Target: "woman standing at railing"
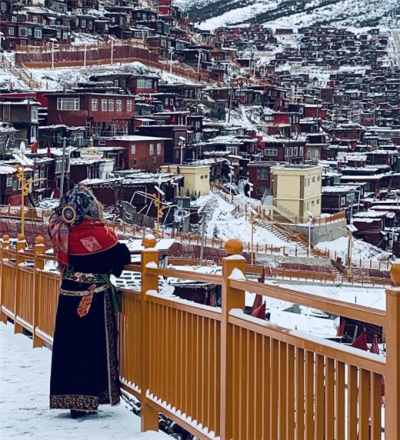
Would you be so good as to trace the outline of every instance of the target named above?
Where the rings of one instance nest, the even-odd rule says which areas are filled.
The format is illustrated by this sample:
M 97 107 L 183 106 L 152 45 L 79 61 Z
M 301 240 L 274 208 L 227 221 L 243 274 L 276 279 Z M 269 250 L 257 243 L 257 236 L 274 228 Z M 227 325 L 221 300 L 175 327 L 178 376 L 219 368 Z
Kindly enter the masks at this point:
M 116 291 L 110 282 L 110 275 L 120 276 L 124 266 L 130 263 L 130 255 L 127 247 L 119 242 L 113 231 L 105 226 L 102 220 L 102 207 L 91 191 L 83 186 L 77 186 L 63 197 L 50 219 L 49 231 L 62 274 L 62 281 L 58 305 L 53 345 L 50 392 L 50 408 L 69 409 L 73 418 L 81 417 L 96 412 L 100 404 L 117 404 L 120 399 L 120 390 L 117 351 L 117 338 L 116 315 L 119 308 L 119 304 Z

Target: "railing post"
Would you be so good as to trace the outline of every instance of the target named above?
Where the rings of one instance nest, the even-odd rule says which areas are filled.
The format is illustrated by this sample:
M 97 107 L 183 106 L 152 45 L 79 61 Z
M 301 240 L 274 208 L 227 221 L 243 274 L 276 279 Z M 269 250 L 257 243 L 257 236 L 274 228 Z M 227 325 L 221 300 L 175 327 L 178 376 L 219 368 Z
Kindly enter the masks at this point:
M 24 234 L 18 233 L 17 237 L 16 248 L 16 253 L 15 272 L 14 295 L 14 333 L 22 333 L 23 329 L 21 325 L 17 323 L 17 318 L 19 313 L 21 292 L 20 289 L 22 272 L 19 269 L 19 264 L 23 262 L 24 260 L 21 254 L 22 254 L 26 247 L 26 243 Z
M 386 355 L 385 392 L 385 439 L 390 440 L 396 440 L 400 438 L 400 286 L 400 264 L 394 264 L 391 269 L 391 277 L 395 287 L 386 290 L 387 325 L 385 329 L 386 347 L 387 350 Z
M 4 290 L 3 283 L 4 283 L 3 278 L 3 260 L 7 257 L 7 253 L 9 246 L 10 237 L 7 235 L 3 235 L 3 236 L 0 242 L 0 322 L 6 323 L 7 319 L 6 315 L 2 312 L 3 298 L 3 288 Z
M 221 341 L 221 360 L 220 381 L 221 385 L 220 408 L 220 412 L 221 440 L 228 440 L 233 438 L 231 414 L 233 401 L 232 395 L 231 378 L 232 356 L 229 326 L 229 314 L 230 310 L 237 308 L 242 310 L 245 305 L 245 293 L 230 287 L 229 279 L 234 269 L 238 269 L 244 273 L 246 265 L 246 260 L 241 254 L 243 251 L 243 244 L 238 240 L 228 240 L 225 245 L 225 250 L 228 256 L 224 258 L 222 263 L 223 271 L 222 302 Z
M 33 348 L 45 346 L 44 342 L 36 335 L 36 331 L 37 325 L 39 321 L 39 305 L 40 297 L 43 293 L 39 291 L 39 284 L 38 280 L 39 276 L 39 271 L 43 270 L 45 262 L 43 256 L 45 249 L 44 240 L 43 236 L 38 235 L 35 240 L 35 246 L 34 251 L 35 255 L 34 268 L 33 303 Z
M 159 252 L 155 249 L 156 241 L 154 238 L 145 237 L 143 243 L 144 249 L 142 253 L 141 268 L 141 339 L 141 378 L 140 382 L 141 394 L 141 430 L 146 431 L 151 430 L 158 431 L 159 427 L 159 415 L 158 411 L 154 409 L 146 394 L 149 387 L 150 354 L 150 350 L 148 337 L 149 333 L 149 321 L 150 317 L 147 305 L 147 292 L 153 290 L 158 291 L 158 277 L 157 273 L 150 272 L 148 266 L 159 266 Z

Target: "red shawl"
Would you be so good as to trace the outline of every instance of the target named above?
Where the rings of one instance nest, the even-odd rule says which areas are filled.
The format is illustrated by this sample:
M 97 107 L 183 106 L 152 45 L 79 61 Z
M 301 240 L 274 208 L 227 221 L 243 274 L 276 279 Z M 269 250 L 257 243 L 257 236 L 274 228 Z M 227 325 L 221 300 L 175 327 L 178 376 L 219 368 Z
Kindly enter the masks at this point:
M 117 244 L 118 239 L 112 229 L 104 225 L 103 221 L 85 219 L 80 224 L 65 228 L 65 227 L 56 228 L 53 232 L 52 237 L 54 248 L 58 261 L 64 265 L 68 265 L 69 255 L 78 256 L 83 256 L 98 253 L 110 249 Z

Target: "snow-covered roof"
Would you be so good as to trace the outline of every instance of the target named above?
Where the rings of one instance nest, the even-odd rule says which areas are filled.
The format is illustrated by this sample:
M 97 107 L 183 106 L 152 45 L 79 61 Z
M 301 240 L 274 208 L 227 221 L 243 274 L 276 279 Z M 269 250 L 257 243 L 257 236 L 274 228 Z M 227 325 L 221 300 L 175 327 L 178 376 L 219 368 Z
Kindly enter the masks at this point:
M 121 141 L 136 142 L 143 142 L 160 141 L 164 141 L 171 140 L 171 138 L 161 137 L 142 136 L 136 135 L 123 135 L 125 136 L 121 136 L 107 137 L 102 139 L 109 140 Z
M 17 171 L 16 170 L 14 167 L 7 165 L 0 164 L 0 174 L 4 175 L 7 174 L 13 174 Z
M 352 186 L 346 185 L 338 185 L 336 186 L 330 186 L 322 187 L 322 192 L 325 193 L 334 193 L 351 192 L 355 190 L 356 189 Z

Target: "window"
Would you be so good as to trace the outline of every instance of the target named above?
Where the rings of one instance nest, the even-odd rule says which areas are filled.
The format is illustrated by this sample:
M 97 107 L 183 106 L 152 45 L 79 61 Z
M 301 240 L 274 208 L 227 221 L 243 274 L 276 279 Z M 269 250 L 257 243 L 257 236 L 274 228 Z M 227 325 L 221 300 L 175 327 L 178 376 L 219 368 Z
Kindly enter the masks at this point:
M 266 149 L 266 155 L 269 156 L 277 156 L 278 154 L 278 149 L 272 148 L 268 149 Z
M 161 151 L 162 145 L 163 144 L 159 143 L 157 145 L 157 155 L 161 155 Z
M 137 145 L 133 144 L 131 146 L 131 155 L 135 155 L 136 153 L 136 146 Z
M 107 110 L 107 101 L 106 99 L 102 99 L 101 102 L 101 108 L 102 112 L 106 112 Z
M 155 145 L 154 144 L 150 144 L 149 147 L 149 153 L 150 155 L 154 155 L 155 149 L 154 150 Z
M 31 110 L 31 121 L 34 122 L 38 122 L 38 109 L 36 107 L 32 107 Z
M 11 36 L 15 35 L 14 34 L 14 29 L 15 28 L 11 27 L 8 29 L 8 34 Z
M 132 112 L 133 110 L 132 101 L 133 100 L 129 99 L 127 101 L 127 112 Z
M 37 126 L 35 125 L 31 125 L 30 134 L 31 139 L 35 138 L 36 140 L 38 136 L 37 135 Z
M 28 34 L 27 29 L 24 27 L 20 27 L 19 30 L 19 35 L 22 37 L 26 37 Z
M 115 111 L 118 112 L 122 112 L 122 101 L 120 100 L 116 100 L 115 105 Z
M 98 100 L 96 99 L 92 99 L 91 102 L 91 110 L 95 112 L 96 111 L 98 111 Z
M 268 178 L 268 169 L 266 168 L 258 168 L 257 171 L 257 178 L 260 180 L 267 180 Z
M 153 84 L 151 79 L 146 79 L 141 78 L 137 79 L 137 88 L 143 89 L 147 89 L 152 88 L 152 84 Z
M 312 181 L 314 184 L 316 180 L 314 179 L 316 179 L 314 175 L 312 178 Z
M 64 111 L 76 111 L 80 110 L 80 99 L 78 98 L 57 98 L 57 110 Z
M 34 31 L 34 37 L 37 39 L 41 39 L 42 37 L 42 30 L 39 28 L 35 28 Z
M 6 184 L 7 187 L 13 187 L 14 182 L 14 178 L 13 175 L 7 175 Z
M 55 173 L 58 174 L 60 174 L 62 171 L 62 161 L 60 160 L 59 159 L 56 163 L 55 169 Z
M 38 169 L 37 168 L 34 172 L 33 182 L 35 187 L 38 187 L 40 183 L 40 174 Z
M 114 112 L 114 101 L 113 99 L 109 99 L 108 102 L 108 111 L 110 112 Z

